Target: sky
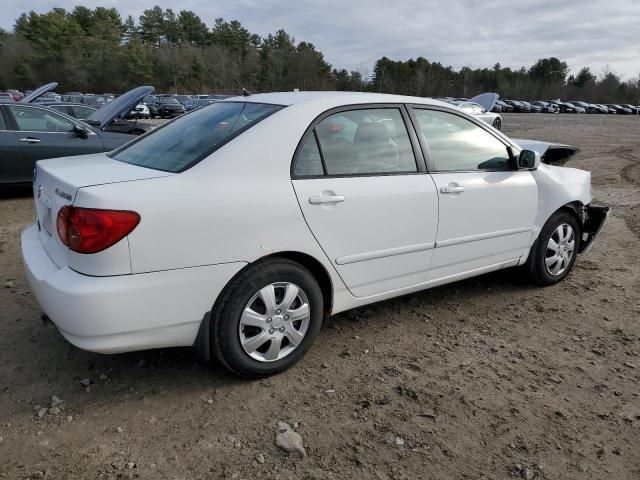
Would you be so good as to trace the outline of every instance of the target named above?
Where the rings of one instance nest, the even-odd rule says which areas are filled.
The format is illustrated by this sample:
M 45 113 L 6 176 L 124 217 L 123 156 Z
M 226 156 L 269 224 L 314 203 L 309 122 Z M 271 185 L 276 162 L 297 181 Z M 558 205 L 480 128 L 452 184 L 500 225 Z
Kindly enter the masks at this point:
M 130 14 L 137 19 L 143 11 L 156 5 L 175 10 L 192 10 L 211 26 L 217 17 L 239 20 L 249 31 L 263 36 L 283 28 L 297 40 L 312 42 L 334 67 L 360 71 L 366 75 L 371 74 L 374 61 L 383 56 L 396 60 L 405 60 L 420 56 L 458 69 L 464 66 L 473 68 L 493 66 L 496 62 L 513 68 L 528 67 L 539 58 L 555 56 L 566 62 L 574 73 L 584 66 L 589 66 L 596 75 L 609 69 L 627 79 L 637 78 L 640 73 L 640 0 L 311 0 L 183 0 L 179 2 L 158 0 L 3 0 L 0 27 L 10 30 L 15 20 L 22 12 L 32 10 L 42 13 L 54 7 L 72 9 L 75 5 L 116 7 L 124 18 Z

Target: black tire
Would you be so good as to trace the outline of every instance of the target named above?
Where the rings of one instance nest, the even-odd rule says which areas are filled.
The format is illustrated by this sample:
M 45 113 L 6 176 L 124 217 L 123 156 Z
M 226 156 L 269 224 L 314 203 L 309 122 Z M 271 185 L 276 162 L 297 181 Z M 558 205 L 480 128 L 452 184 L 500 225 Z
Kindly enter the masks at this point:
M 581 236 L 581 227 L 575 216 L 569 212 L 565 211 L 558 211 L 552 215 L 545 224 L 532 248 L 528 259 L 525 268 L 531 282 L 540 286 L 548 286 L 556 284 L 565 278 L 571 270 L 576 260 L 579 248 Z M 575 241 L 575 245 L 568 264 L 560 273 L 553 275 L 549 270 L 546 265 L 547 246 L 551 237 L 559 226 L 563 224 L 568 224 L 573 228 Z
M 298 263 L 282 258 L 272 258 L 250 266 L 240 273 L 228 286 L 216 302 L 211 314 L 210 346 L 217 359 L 232 372 L 241 377 L 252 379 L 270 376 L 288 369 L 300 360 L 312 345 L 320 330 L 323 317 L 323 296 L 319 284 L 311 273 Z M 309 303 L 310 321 L 306 332 L 300 344 L 289 354 L 283 358 L 268 362 L 256 360 L 247 354 L 241 344 L 239 332 L 241 315 L 246 305 L 258 291 L 269 284 L 287 282 L 295 284 L 306 294 Z
M 501 130 L 502 123 L 500 118 L 495 118 L 497 119 L 494 119 L 492 126 L 498 130 Z

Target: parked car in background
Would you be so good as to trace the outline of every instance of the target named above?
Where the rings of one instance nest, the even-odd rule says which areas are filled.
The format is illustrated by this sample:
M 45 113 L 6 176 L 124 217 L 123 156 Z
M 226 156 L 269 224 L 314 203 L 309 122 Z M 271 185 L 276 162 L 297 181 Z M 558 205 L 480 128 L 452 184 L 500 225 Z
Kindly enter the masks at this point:
M 84 96 L 82 93 L 78 92 L 68 92 L 61 95 L 61 101 L 63 102 L 76 103 L 82 103 L 82 97 Z
M 140 104 L 136 105 L 129 115 L 129 118 L 138 118 L 147 119 L 151 118 L 149 107 L 143 103 L 138 103 Z
M 603 104 L 598 104 L 596 105 L 602 109 L 602 110 L 608 114 L 615 114 L 618 112 L 613 108 Z
M 20 101 L 21 99 L 24 95 L 21 91 L 14 89 L 9 89 L 5 92 L 11 95 L 14 101 Z
M 175 95 L 174 98 L 175 98 L 185 107 L 185 111 L 187 112 L 195 109 L 198 108 L 198 104 L 197 100 L 193 97 L 188 95 Z
M 510 113 L 514 111 L 514 107 L 513 106 L 508 104 L 501 100 L 497 100 L 495 105 L 500 107 L 502 112 L 505 113 Z M 492 111 L 494 111 L 493 108 Z
M 542 112 L 542 108 L 540 106 L 534 105 L 527 101 L 519 101 L 526 106 L 528 106 L 530 110 L 530 112 L 535 113 L 540 113 Z
M 129 112 L 134 105 L 138 103 L 143 96 L 153 90 L 153 87 L 139 87 L 128 92 L 91 115 L 83 122 L 49 107 L 45 105 L 26 102 L 24 98 L 32 100 L 50 84 L 33 92 L 30 98 L 24 97 L 22 101 L 0 104 L 0 184 L 23 183 L 32 181 L 35 162 L 41 159 L 71 156 L 99 152 L 110 151 L 126 143 L 145 131 L 144 125 L 133 128 L 124 126 L 118 117 Z
M 204 107 L 110 153 L 39 161 L 35 174 L 34 192 L 37 220 L 22 232 L 21 245 L 28 283 L 45 313 L 69 342 L 89 351 L 113 353 L 161 347 L 194 346 L 203 358 L 214 356 L 236 375 L 255 379 L 278 373 L 298 362 L 316 341 L 324 316 L 508 267 L 522 266 L 521 273 L 540 286 L 559 284 L 570 272 L 580 252 L 589 250 L 607 218 L 608 208 L 593 205 L 589 172 L 541 164 L 541 152 L 529 149 L 455 107 L 428 99 L 366 93 L 286 92 L 238 98 Z
M 559 108 L 557 104 L 543 101 L 534 101 L 529 103 L 532 105 L 539 107 L 543 113 L 557 113 L 559 112 Z
M 504 100 L 504 102 L 513 107 L 515 112 L 523 113 L 527 113 L 531 111 L 531 107 L 519 101 L 513 100 Z
M 0 95 L 0 102 L 15 102 L 14 98 L 10 93 L 6 92 L 1 92 Z
M 186 111 L 185 107 L 173 96 L 156 96 L 151 104 L 147 104 L 150 111 L 151 117 L 172 118 L 184 114 Z
M 586 109 L 572 102 L 564 102 L 564 103 L 572 108 L 574 114 L 575 113 L 579 114 L 583 114 L 587 113 Z
M 636 115 L 640 114 L 640 108 L 629 104 L 621 104 L 620 106 L 624 108 L 626 108 L 630 110 L 632 114 Z
M 631 109 L 629 109 L 618 104 L 607 104 L 607 106 L 612 108 L 617 111 L 616 112 L 617 114 L 628 115 L 632 114 L 632 113 Z
M 584 109 L 585 113 L 593 114 L 594 113 L 599 113 L 598 109 L 593 105 L 586 102 L 580 101 L 572 101 L 574 100 L 567 102 L 577 107 Z
M 103 106 L 108 103 L 104 97 L 97 95 L 87 94 L 81 97 L 81 103 L 98 108 Z
M 559 113 L 575 113 L 573 107 L 573 106 L 567 104 L 557 99 L 558 100 L 548 100 L 548 102 L 554 104 L 558 106 Z
M 479 119 L 499 130 L 501 130 L 502 124 L 502 118 L 499 114 L 489 111 L 477 103 L 470 101 L 453 101 L 451 103 L 459 108 L 466 113 Z

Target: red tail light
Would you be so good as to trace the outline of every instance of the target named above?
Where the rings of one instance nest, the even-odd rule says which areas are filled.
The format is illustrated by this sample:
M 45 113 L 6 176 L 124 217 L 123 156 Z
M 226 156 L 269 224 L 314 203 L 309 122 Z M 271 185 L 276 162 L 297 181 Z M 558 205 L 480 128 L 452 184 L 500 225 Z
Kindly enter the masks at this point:
M 130 211 L 93 209 L 65 206 L 59 211 L 57 219 L 57 230 L 60 240 L 71 250 L 79 253 L 88 254 L 100 252 L 115 244 L 130 233 L 139 224 L 140 216 L 136 212 Z

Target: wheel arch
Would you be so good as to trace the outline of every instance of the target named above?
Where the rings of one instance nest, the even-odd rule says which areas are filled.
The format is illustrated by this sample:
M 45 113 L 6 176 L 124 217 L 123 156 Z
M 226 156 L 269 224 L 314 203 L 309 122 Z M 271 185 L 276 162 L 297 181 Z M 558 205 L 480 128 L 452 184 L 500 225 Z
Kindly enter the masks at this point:
M 209 363 L 212 357 L 210 346 L 210 339 L 211 317 L 212 313 L 219 305 L 224 298 L 226 293 L 235 280 L 240 275 L 247 269 L 270 259 L 279 258 L 290 260 L 306 268 L 314 277 L 318 281 L 323 297 L 323 313 L 328 314 L 332 311 L 333 303 L 333 284 L 330 275 L 321 262 L 309 254 L 297 251 L 283 251 L 264 256 L 246 265 L 231 278 L 217 297 L 210 311 L 206 312 L 202 320 L 200 327 L 193 345 L 197 359 L 204 363 Z
M 294 251 L 285 251 L 283 252 L 278 252 L 262 258 L 254 263 L 254 264 L 263 260 L 273 258 L 284 258 L 295 262 L 308 269 L 318 282 L 323 296 L 323 310 L 325 314 L 329 314 L 332 310 L 333 304 L 333 284 L 330 275 L 322 263 L 312 256 L 305 253 Z

